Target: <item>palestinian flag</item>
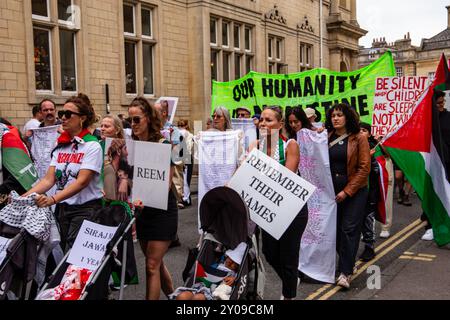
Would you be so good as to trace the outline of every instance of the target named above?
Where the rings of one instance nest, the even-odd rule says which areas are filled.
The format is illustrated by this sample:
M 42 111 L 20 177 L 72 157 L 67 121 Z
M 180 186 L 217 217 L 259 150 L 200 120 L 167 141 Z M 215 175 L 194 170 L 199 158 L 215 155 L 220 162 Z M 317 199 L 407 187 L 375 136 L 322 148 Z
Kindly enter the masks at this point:
M 379 145 L 378 147 L 377 145 L 374 156 L 378 166 L 379 170 L 379 175 L 378 179 L 379 185 L 379 196 L 377 206 L 377 213 L 376 218 L 381 224 L 386 224 L 386 213 L 387 209 L 386 208 L 388 195 L 389 185 L 390 180 L 392 186 L 393 177 L 389 175 L 389 171 L 387 168 L 387 162 L 385 157 Z
M 1 163 L 14 177 L 24 188 L 25 190 L 29 190 L 38 180 L 38 174 L 28 152 L 28 150 L 20 137 L 20 134 L 16 128 L 12 126 L 7 126 L 3 124 L 0 124 L 1 144 L 2 156 Z
M 415 105 L 413 113 L 409 120 L 386 137 L 383 144 L 394 160 L 404 173 L 416 191 L 422 202 L 422 208 L 427 215 L 432 225 L 435 242 L 441 246 L 450 243 L 450 184 L 446 177 L 442 148 L 437 110 L 433 100 L 434 89 L 440 86 L 450 84 L 449 70 L 444 55 L 442 55 L 433 83 L 426 89 Z
M 223 280 L 227 275 L 228 273 L 226 271 L 220 270 L 216 268 L 205 266 L 203 266 L 200 262 L 196 261 L 195 281 L 204 283 L 206 287 L 210 287 L 212 283 L 213 284 L 217 284 L 223 281 Z

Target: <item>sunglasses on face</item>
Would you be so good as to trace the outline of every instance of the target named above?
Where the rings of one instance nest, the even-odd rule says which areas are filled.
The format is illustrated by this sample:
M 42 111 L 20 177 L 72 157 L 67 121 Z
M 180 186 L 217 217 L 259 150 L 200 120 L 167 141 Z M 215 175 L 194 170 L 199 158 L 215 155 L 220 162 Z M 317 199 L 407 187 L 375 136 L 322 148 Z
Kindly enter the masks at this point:
M 58 111 L 58 117 L 61 118 L 64 116 L 67 119 L 71 118 L 73 114 L 80 116 L 84 115 L 83 114 L 71 111 L 72 110 L 60 110 L 62 111 Z
M 141 120 L 141 118 L 144 118 L 144 116 L 133 116 L 135 117 L 131 117 L 127 118 L 127 120 L 130 124 L 131 123 L 139 124 Z

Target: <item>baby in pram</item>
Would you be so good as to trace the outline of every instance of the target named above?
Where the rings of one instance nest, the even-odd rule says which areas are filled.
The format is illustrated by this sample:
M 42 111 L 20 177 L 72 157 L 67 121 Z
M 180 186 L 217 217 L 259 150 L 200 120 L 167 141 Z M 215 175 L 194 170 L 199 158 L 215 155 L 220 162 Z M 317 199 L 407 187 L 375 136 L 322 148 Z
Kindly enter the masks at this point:
M 223 262 L 210 266 L 214 269 L 227 274 L 216 283 L 212 282 L 209 286 L 209 281 L 200 281 L 196 283 L 191 287 L 178 287 L 169 297 L 170 299 L 183 300 L 212 300 L 216 299 L 221 300 L 229 300 L 236 277 L 246 249 L 246 244 L 242 242 L 235 249 L 226 251 L 223 258 Z

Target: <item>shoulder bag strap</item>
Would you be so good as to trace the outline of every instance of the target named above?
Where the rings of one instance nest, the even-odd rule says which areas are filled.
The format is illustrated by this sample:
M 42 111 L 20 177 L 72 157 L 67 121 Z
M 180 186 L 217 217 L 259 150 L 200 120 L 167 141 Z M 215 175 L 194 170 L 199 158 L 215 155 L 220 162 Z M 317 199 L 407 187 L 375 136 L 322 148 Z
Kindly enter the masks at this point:
M 343 135 L 336 139 L 330 143 L 329 144 L 329 149 L 330 149 L 335 145 L 341 141 L 342 141 L 348 137 L 350 135 L 347 133 Z

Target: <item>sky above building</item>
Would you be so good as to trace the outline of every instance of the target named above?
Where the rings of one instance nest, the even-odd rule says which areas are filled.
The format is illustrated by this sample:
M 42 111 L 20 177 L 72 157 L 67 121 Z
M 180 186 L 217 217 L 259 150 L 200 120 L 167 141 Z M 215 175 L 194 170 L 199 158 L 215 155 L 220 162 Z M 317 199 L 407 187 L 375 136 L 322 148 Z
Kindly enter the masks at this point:
M 447 28 L 448 20 L 447 10 L 445 7 L 450 5 L 450 0 L 357 0 L 357 17 L 360 27 L 368 31 L 367 35 L 360 39 L 359 44 L 367 48 L 371 46 L 373 39 L 384 37 L 387 42 L 393 42 L 402 38 L 409 32 L 413 45 L 419 46 L 421 42 L 422 38 L 430 38 Z

